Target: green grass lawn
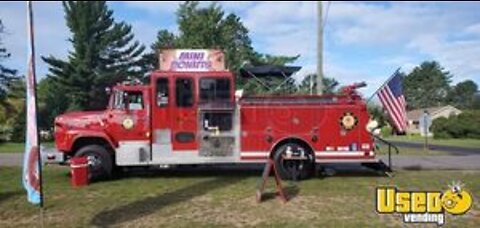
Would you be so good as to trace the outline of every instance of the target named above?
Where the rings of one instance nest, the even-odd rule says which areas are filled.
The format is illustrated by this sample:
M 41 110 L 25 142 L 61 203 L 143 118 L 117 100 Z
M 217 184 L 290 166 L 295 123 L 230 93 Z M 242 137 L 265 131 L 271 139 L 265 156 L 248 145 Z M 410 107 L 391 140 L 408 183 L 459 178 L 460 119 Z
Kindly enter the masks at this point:
M 0 143 L 0 153 L 23 153 L 25 149 L 25 144 L 23 143 L 15 143 L 10 142 L 6 143 Z M 46 142 L 41 144 L 43 145 L 41 146 L 50 147 L 54 147 L 54 142 Z
M 378 215 L 375 211 L 375 188 L 380 185 L 394 185 L 403 190 L 447 190 L 447 184 L 455 180 L 461 180 L 474 196 L 474 206 L 466 215 L 454 217 L 447 215 L 446 227 L 478 227 L 480 223 L 480 171 L 399 171 L 391 178 L 374 175 L 370 172 L 352 173 L 339 173 L 335 176 L 314 178 L 295 184 L 284 182 L 290 195 L 297 194 L 285 205 L 279 200 L 271 198 L 260 204 L 255 202 L 255 187 L 260 177 L 260 171 L 171 171 L 163 170 L 142 174 L 130 175 L 121 179 L 96 183 L 77 189 L 70 187 L 68 169 L 55 166 L 48 166 L 44 168 L 45 196 L 46 203 L 44 214 L 45 227 L 89 227 L 93 226 L 152 227 L 229 227 L 250 226 L 261 227 L 326 227 L 403 226 L 401 217 L 397 215 Z M 40 226 L 39 208 L 27 203 L 24 191 L 20 184 L 20 168 L 0 168 L 0 227 L 25 227 Z M 273 184 L 273 179 L 269 184 L 271 192 Z
M 456 146 L 470 148 L 476 148 L 480 149 L 480 140 L 476 139 L 438 139 L 429 138 L 428 143 L 432 145 L 437 145 Z M 388 140 L 392 141 L 411 142 L 424 143 L 424 138 L 418 135 L 410 135 L 408 136 L 394 136 L 386 138 Z

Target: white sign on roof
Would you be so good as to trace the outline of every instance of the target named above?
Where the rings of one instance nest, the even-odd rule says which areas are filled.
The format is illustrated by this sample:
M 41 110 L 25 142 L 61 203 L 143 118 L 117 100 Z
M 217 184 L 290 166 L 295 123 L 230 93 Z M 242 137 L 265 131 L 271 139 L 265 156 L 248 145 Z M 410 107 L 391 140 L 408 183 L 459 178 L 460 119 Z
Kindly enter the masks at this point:
M 160 62 L 160 69 L 166 71 L 220 71 L 225 70 L 224 57 L 223 52 L 219 50 L 207 49 L 168 49 L 161 51 L 159 60 Z

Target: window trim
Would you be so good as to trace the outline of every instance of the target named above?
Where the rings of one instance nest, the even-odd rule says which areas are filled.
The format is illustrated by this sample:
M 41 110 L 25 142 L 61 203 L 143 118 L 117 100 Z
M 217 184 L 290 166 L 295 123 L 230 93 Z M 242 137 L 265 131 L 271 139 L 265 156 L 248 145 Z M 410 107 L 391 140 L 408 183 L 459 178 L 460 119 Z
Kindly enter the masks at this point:
M 123 102 L 123 93 L 126 91 L 120 90 L 114 90 L 113 97 L 114 97 L 113 100 L 112 109 L 115 110 L 125 110 L 125 104 Z M 120 106 L 119 107 L 120 102 L 120 100 L 122 105 Z

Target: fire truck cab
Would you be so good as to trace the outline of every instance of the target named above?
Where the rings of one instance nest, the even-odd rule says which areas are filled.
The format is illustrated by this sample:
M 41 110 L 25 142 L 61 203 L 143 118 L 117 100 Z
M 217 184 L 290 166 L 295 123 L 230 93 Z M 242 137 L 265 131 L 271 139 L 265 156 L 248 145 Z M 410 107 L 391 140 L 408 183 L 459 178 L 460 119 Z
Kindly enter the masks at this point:
M 305 178 L 312 174 L 316 164 L 330 162 L 346 162 L 373 163 L 380 162 L 375 157 L 373 139 L 366 127 L 369 121 L 366 104 L 355 91 L 358 85 L 345 87 L 342 95 L 308 96 L 235 96 L 235 82 L 233 74 L 226 70 L 181 70 L 181 66 L 204 63 L 198 60 L 200 56 L 183 56 L 177 53 L 176 58 L 162 57 L 162 61 L 167 61 L 170 66 L 176 65 L 176 70 L 159 70 L 151 73 L 149 85 L 130 83 L 119 84 L 112 89 L 109 104 L 105 111 L 67 113 L 57 117 L 55 121 L 55 140 L 57 149 L 64 154 L 66 159 L 75 156 L 86 156 L 89 161 L 91 178 L 110 176 L 115 166 L 133 166 L 236 163 L 263 163 L 270 157 L 275 160 L 281 176 L 286 179 Z M 202 59 L 208 59 L 208 52 L 203 51 Z M 197 62 L 191 63 L 186 60 L 195 57 Z M 176 62 L 179 58 L 184 62 Z

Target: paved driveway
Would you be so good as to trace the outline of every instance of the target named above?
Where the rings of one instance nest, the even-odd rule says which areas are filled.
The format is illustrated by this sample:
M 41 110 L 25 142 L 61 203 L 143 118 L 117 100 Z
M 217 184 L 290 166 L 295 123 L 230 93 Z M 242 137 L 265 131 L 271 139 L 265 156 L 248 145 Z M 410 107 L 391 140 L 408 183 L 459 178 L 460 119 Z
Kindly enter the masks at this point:
M 416 170 L 421 169 L 427 169 L 434 170 L 438 169 L 447 170 L 480 170 L 480 155 L 456 156 L 451 155 L 443 156 L 415 156 L 394 155 L 392 158 L 393 166 L 394 170 L 397 169 Z M 0 156 L 0 166 L 22 166 L 23 157 L 23 153 L 2 153 Z M 379 156 L 383 161 L 387 162 L 387 156 Z M 342 165 L 332 165 L 334 168 Z
M 432 150 L 444 151 L 447 152 L 452 155 L 473 155 L 477 154 L 480 155 L 480 148 L 468 148 L 456 146 L 438 145 L 429 145 L 429 149 Z M 424 145 L 423 143 L 413 142 L 401 142 L 389 141 L 392 143 L 397 146 L 412 148 L 423 149 Z
M 402 169 L 413 170 L 417 169 L 442 170 L 480 170 L 480 155 L 458 156 L 449 155 L 441 156 L 403 156 L 392 156 L 393 169 Z M 386 162 L 388 161 L 387 156 L 380 156 L 381 159 Z

